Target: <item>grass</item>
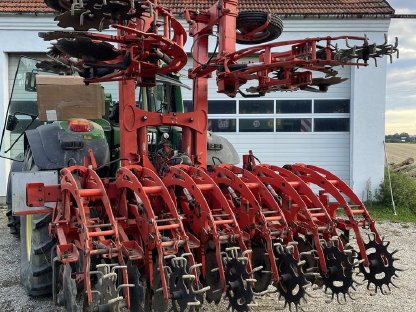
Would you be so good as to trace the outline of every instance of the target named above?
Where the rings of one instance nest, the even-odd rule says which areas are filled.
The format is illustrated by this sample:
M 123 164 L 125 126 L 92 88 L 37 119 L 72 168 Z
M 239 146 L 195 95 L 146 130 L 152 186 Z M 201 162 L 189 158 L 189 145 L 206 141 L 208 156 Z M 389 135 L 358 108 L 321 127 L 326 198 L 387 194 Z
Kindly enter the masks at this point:
M 380 203 L 371 202 L 373 203 L 366 203 L 366 207 L 369 212 L 371 217 L 378 221 L 404 222 L 409 222 L 416 223 L 416 213 L 409 208 L 398 207 L 396 206 L 397 215 L 394 215 L 393 208 L 387 207 Z

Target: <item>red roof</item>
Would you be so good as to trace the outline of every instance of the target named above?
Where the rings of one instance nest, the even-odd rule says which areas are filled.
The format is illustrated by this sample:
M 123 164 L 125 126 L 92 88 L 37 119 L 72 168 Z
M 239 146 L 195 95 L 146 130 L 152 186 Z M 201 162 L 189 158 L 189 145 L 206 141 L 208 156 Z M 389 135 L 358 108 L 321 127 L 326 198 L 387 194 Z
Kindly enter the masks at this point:
M 239 0 L 239 8 L 242 10 L 267 10 L 285 15 L 374 15 L 386 15 L 395 14 L 393 9 L 386 0 Z M 53 11 L 45 5 L 43 0 L 14 0 L 8 1 L 4 0 L 0 0 L 0 13 L 50 13 Z M 205 9 L 216 2 L 216 0 L 160 0 L 166 7 L 171 8 L 174 13 L 181 14 L 185 8 L 194 9 Z

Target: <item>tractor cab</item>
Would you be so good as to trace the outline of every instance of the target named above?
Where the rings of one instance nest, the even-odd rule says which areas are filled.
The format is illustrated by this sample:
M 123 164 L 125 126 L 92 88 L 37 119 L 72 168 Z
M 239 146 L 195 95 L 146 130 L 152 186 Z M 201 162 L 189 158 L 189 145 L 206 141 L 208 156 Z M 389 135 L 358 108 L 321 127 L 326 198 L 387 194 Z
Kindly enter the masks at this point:
M 57 141 L 54 150 L 43 148 L 37 158 L 43 169 L 59 169 L 71 164 L 82 164 L 83 158 L 87 152 L 86 148 L 95 146 L 98 139 L 101 152 L 97 155 L 100 166 L 109 163 L 116 165 L 110 165 L 113 174 L 117 166 L 116 161 L 119 157 L 119 123 L 120 115 L 118 101 L 112 99 L 116 92 L 118 86 L 114 83 L 103 83 L 103 91 L 98 104 L 102 106 L 102 110 L 93 118 L 89 118 L 91 113 L 82 108 L 77 109 L 76 105 L 69 111 L 60 112 L 60 104 L 65 98 L 55 101 L 51 107 L 44 108 L 38 100 L 43 100 L 46 96 L 49 106 L 53 96 L 50 90 L 56 88 L 55 93 L 63 92 L 75 93 L 67 90 L 67 82 L 64 78 L 72 77 L 60 74 L 58 70 L 44 70 L 39 67 L 40 61 L 26 57 L 21 57 L 14 80 L 1 138 L 0 157 L 5 158 L 18 162 L 24 162 L 25 148 L 40 149 L 34 145 L 43 146 L 45 142 Z M 136 104 L 138 108 L 146 111 L 163 113 L 168 112 L 184 112 L 181 94 L 181 87 L 188 87 L 180 82 L 174 75 L 169 76 L 159 76 L 155 87 L 141 87 L 137 93 Z M 160 157 L 168 142 L 177 162 L 181 140 L 181 129 L 173 126 L 158 126 L 148 128 L 148 140 L 150 157 L 155 166 L 160 162 Z M 51 81 L 47 89 L 37 90 L 37 82 L 41 81 L 38 76 L 45 76 Z M 68 103 L 76 101 L 74 96 L 67 99 Z M 102 147 L 104 141 L 108 148 Z M 79 88 L 87 88 L 86 85 Z M 50 153 L 54 154 L 49 158 Z

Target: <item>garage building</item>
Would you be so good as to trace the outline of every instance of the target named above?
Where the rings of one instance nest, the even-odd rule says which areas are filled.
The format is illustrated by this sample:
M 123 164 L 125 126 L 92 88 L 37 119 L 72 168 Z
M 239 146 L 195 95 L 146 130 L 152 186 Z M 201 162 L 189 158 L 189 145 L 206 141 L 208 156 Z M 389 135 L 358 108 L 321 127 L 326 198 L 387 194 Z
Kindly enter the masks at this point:
M 302 162 L 324 167 L 344 179 L 362 199 L 366 199 L 374 193 L 383 178 L 384 156 L 384 138 L 386 71 L 386 60 L 378 60 L 377 68 L 372 62 L 367 68 L 339 68 L 340 76 L 349 79 L 342 83 L 332 86 L 327 93 L 315 93 L 302 91 L 279 93 L 268 93 L 265 97 L 253 99 L 240 97 L 230 98 L 216 92 L 215 77 L 209 81 L 209 123 L 212 130 L 228 138 L 241 155 L 251 149 L 262 162 L 280 165 L 289 163 Z M 293 1 L 262 1 L 246 0 L 240 2 L 240 10 L 261 9 L 278 13 L 284 22 L 284 32 L 279 41 L 321 36 L 353 35 L 358 36 L 365 34 L 373 41 L 382 43 L 389 28 L 390 18 L 395 12 L 385 0 L 342 1 L 336 0 L 319 2 L 310 0 Z M 37 37 L 37 32 L 57 30 L 52 13 L 40 0 L 19 0 L 15 1 L 1 1 L 0 6 L 0 36 L 2 43 L 0 47 L 0 117 L 5 115 L 12 84 L 20 55 L 27 55 L 34 58 L 44 58 L 48 43 Z M 188 66 L 181 71 L 184 84 L 192 85 L 186 77 L 187 69 L 192 66 L 191 47 L 193 38 L 189 38 L 185 48 L 190 55 Z M 183 12 L 185 1 L 164 0 L 163 2 L 177 14 Z M 5 184 L 10 162 L 0 158 L 0 183 Z M 214 0 L 188 4 L 193 9 L 203 9 Z M 184 90 L 185 103 L 189 105 L 192 98 L 191 91 Z M 0 196 L 5 196 L 6 189 L 0 187 Z M 118 95 L 115 91 L 112 98 L 117 99 Z M 0 124 L 3 129 L 3 117 Z

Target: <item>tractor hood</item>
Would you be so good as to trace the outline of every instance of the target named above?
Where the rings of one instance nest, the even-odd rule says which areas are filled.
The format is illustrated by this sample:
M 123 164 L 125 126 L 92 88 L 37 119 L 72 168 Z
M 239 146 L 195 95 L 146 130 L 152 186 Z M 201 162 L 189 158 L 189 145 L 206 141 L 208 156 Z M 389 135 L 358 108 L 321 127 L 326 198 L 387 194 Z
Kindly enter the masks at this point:
M 208 140 L 207 165 L 217 165 L 221 163 L 237 165 L 240 162 L 238 153 L 230 142 L 225 138 L 221 136 L 215 134 L 211 132 L 208 132 Z

